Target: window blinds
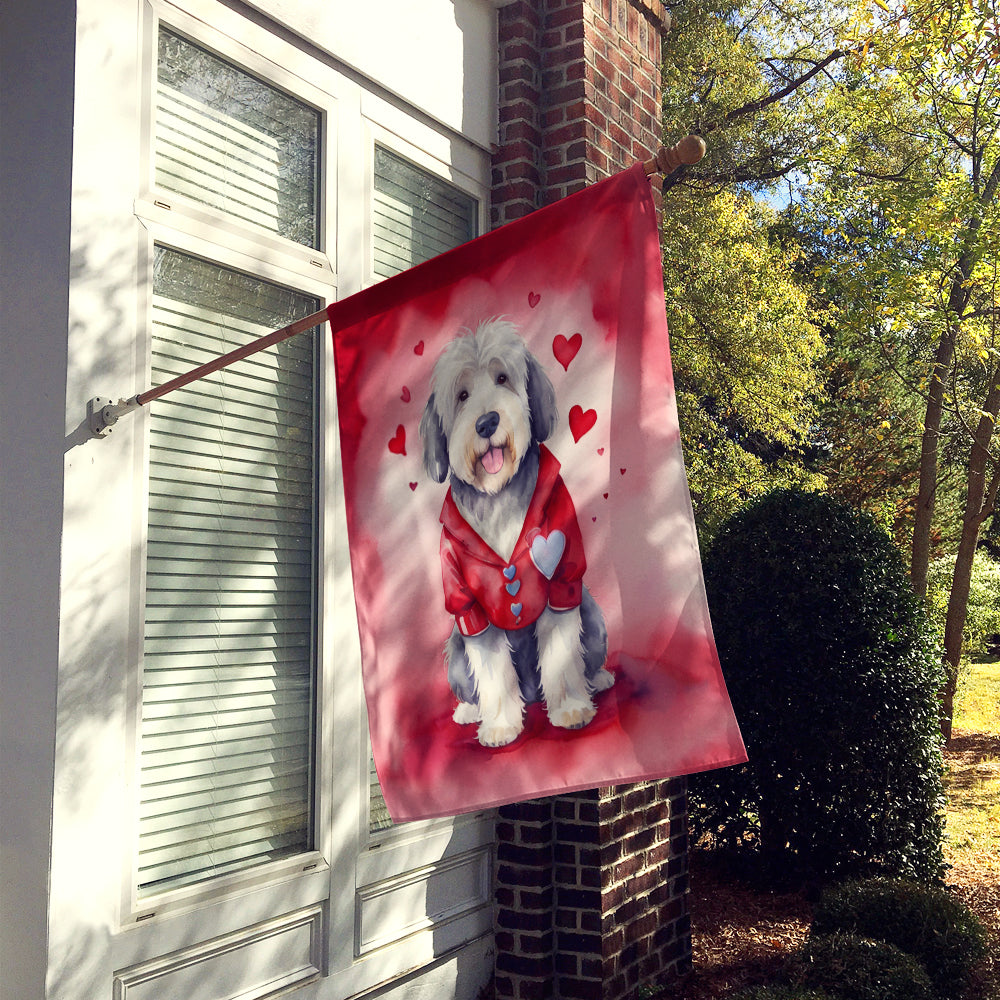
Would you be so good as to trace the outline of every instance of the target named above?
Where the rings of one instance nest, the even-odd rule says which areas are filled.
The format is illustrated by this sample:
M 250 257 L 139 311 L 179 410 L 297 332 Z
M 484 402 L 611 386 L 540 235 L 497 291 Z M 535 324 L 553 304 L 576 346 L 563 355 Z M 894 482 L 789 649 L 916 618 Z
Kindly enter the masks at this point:
M 375 152 L 375 185 L 373 214 L 374 246 L 374 271 L 380 278 L 388 277 L 466 242 L 476 235 L 476 201 L 459 189 L 416 167 L 385 149 L 377 146 Z
M 477 233 L 477 201 L 459 189 L 420 169 L 382 147 L 376 146 L 373 209 L 373 257 L 375 274 L 381 278 L 389 277 L 472 239 Z M 379 785 L 374 763 L 370 759 L 369 778 L 369 824 L 372 833 L 392 826 Z
M 154 135 L 155 179 L 157 187 L 225 212 L 228 216 L 313 248 L 317 245 L 318 154 L 320 113 L 164 28 L 160 28 Z
M 139 894 L 195 882 L 310 848 L 314 692 L 315 416 L 314 369 L 315 334 L 312 330 L 170 394 L 151 408 L 148 534 L 142 699 Z M 155 385 L 318 308 L 310 297 L 164 248 L 157 248 L 154 269 L 152 375 Z

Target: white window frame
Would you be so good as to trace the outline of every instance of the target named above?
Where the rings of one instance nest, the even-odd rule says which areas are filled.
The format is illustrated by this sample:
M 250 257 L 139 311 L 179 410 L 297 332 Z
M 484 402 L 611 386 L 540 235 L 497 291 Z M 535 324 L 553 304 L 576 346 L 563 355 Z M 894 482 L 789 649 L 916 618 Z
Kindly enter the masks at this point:
M 330 161 L 336 148 L 336 99 L 224 34 L 211 32 L 202 22 L 168 4 L 147 4 L 144 26 L 145 82 L 142 136 L 142 185 L 134 209 L 148 236 L 139 253 L 141 340 L 136 352 L 138 385 L 148 385 L 151 360 L 152 270 L 154 243 L 301 291 L 326 305 L 336 297 L 336 275 L 330 256 L 324 251 L 336 221 L 329 218 L 332 206 L 320 174 L 319 248 L 309 248 L 236 222 L 172 192 L 159 193 L 154 184 L 152 94 L 155 83 L 157 40 L 160 23 L 311 105 L 321 113 L 320 163 Z M 142 513 L 134 528 L 134 597 L 130 621 L 129 744 L 135 754 L 127 796 L 132 810 L 127 863 L 128 875 L 123 887 L 122 925 L 135 924 L 223 897 L 246 886 L 283 882 L 301 872 L 327 869 L 319 827 L 318 776 L 314 780 L 313 797 L 315 845 L 311 851 L 139 899 L 135 866 L 135 846 L 138 840 L 139 732 L 142 705 L 141 684 L 149 462 L 149 407 L 137 413 L 136 454 L 137 511 Z M 321 573 L 317 586 L 316 688 L 317 714 L 324 678 L 320 660 L 324 580 Z M 325 377 L 332 351 L 321 336 L 317 390 L 322 413 Z M 319 482 L 317 533 L 323 566 L 324 490 Z M 326 429 L 319 420 L 318 454 L 325 454 Z
M 138 255 L 140 341 L 135 357 L 136 385 L 148 386 L 154 242 L 297 289 L 326 303 L 373 283 L 371 227 L 375 144 L 379 144 L 473 196 L 479 205 L 479 232 L 487 228 L 490 173 L 488 154 L 390 97 L 372 92 L 348 71 L 316 59 L 229 8 L 208 0 L 184 0 L 183 9 L 165 0 L 148 0 L 143 7 L 143 94 L 141 182 L 133 210 L 143 229 Z M 317 643 L 314 851 L 139 900 L 134 870 L 138 806 L 138 746 L 144 593 L 149 424 L 142 410 L 135 414 L 135 510 L 129 652 L 126 801 L 131 810 L 113 955 L 118 970 L 141 969 L 170 952 L 286 914 L 316 908 L 324 940 L 321 974 L 326 977 L 322 997 L 346 997 L 422 966 L 491 929 L 493 811 L 404 825 L 369 835 L 367 758 L 369 749 L 338 447 L 331 336 L 326 325 L 319 336 L 319 559 Z M 231 221 L 179 195 L 158 193 L 153 183 L 151 114 L 159 20 L 166 26 L 322 111 L 319 251 Z M 432 914 L 417 912 L 383 935 L 370 927 L 382 900 L 412 900 L 431 879 L 453 875 L 468 889 L 465 901 Z

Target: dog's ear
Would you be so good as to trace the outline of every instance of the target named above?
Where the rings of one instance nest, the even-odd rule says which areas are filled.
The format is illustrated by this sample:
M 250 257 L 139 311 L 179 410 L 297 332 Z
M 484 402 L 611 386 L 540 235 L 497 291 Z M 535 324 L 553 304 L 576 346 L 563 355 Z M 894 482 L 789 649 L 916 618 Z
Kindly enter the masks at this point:
M 447 445 L 447 441 L 442 424 L 435 407 L 435 397 L 432 393 L 425 407 L 419 426 L 419 431 L 423 444 L 423 464 L 428 476 L 436 482 L 441 483 L 446 479 L 449 467 Z
M 540 364 L 534 356 L 529 353 L 527 368 L 527 393 L 531 422 L 532 437 L 537 441 L 543 441 L 550 437 L 557 425 L 558 416 L 555 391 L 551 381 Z

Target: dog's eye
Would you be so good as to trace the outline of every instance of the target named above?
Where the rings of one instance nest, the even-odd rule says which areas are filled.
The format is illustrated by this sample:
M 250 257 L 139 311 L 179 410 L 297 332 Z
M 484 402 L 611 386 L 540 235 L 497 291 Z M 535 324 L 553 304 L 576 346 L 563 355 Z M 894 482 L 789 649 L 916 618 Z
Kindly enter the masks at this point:
M 457 399 L 459 403 L 465 402 L 469 398 L 469 394 L 468 390 L 463 389 L 458 392 Z
M 500 372 L 496 377 L 496 385 L 502 385 L 506 384 L 508 380 L 508 376 L 504 373 Z

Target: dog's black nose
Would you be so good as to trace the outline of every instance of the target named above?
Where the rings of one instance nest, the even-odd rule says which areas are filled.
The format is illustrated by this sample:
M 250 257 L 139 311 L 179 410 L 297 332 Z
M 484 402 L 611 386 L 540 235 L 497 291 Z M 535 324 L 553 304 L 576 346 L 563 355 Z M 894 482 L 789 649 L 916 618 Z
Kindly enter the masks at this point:
M 481 437 L 486 438 L 490 438 L 497 428 L 499 423 L 499 414 L 495 411 L 489 411 L 478 418 L 475 425 L 477 434 Z

